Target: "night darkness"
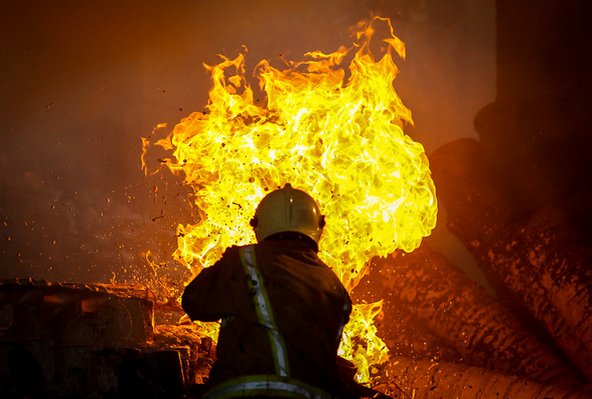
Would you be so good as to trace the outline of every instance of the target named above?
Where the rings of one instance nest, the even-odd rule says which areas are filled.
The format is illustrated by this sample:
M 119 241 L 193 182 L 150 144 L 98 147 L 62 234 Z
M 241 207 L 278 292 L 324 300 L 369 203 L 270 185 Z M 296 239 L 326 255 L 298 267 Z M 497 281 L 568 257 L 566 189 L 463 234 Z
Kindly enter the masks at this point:
M 450 139 L 475 136 L 472 119 L 478 110 L 493 100 L 495 94 L 494 1 L 455 1 L 443 5 L 433 1 L 272 1 L 144 2 L 138 7 L 129 2 L 97 1 L 87 2 L 61 1 L 50 4 L 38 1 L 13 2 L 3 6 L 0 39 L 2 145 L 0 149 L 0 278 L 29 277 L 57 280 L 106 282 L 115 275 L 119 282 L 148 272 L 143 254 L 149 249 L 173 273 L 184 273 L 169 257 L 175 246 L 175 225 L 193 220 L 187 202 L 187 191 L 175 177 L 146 178 L 140 169 L 140 137 L 149 135 L 156 123 L 167 122 L 170 128 L 190 112 L 204 109 L 210 80 L 201 63 L 216 63 L 218 53 L 233 56 L 245 45 L 249 48 L 247 66 L 252 68 L 259 60 L 299 59 L 304 52 L 317 49 L 329 52 L 352 42 L 349 35 L 354 24 L 374 13 L 392 18 L 398 36 L 407 43 L 407 60 L 398 62 L 401 70 L 397 89 L 414 116 L 415 130 L 410 133 L 425 146 L 428 154 Z

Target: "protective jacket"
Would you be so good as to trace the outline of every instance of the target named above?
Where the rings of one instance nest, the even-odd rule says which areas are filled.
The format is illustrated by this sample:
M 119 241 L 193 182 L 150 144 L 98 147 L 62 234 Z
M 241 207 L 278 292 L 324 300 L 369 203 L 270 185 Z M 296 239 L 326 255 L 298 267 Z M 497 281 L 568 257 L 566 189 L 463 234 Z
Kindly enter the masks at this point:
M 316 248 L 306 239 L 270 239 L 251 246 L 229 248 L 215 265 L 202 271 L 186 288 L 182 298 L 182 306 L 191 319 L 206 321 L 222 320 L 217 347 L 217 359 L 211 370 L 206 398 L 253 396 L 309 397 L 314 398 L 341 397 L 339 375 L 336 362 L 337 352 L 343 328 L 348 321 L 351 310 L 351 301 L 345 289 L 335 274 L 318 258 Z

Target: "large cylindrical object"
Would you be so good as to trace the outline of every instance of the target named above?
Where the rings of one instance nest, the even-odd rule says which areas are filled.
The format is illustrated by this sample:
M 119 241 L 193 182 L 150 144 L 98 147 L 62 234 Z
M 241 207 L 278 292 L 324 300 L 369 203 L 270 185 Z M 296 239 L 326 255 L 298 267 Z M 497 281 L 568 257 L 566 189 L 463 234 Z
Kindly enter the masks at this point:
M 431 156 L 432 169 L 440 197 L 448 213 L 448 227 L 473 253 L 479 263 L 493 280 L 499 293 L 513 300 L 542 326 L 588 381 L 592 381 L 592 295 L 592 252 L 572 225 L 564 218 L 560 207 L 553 212 L 539 209 L 528 221 L 512 218 L 511 199 L 504 191 L 503 180 L 496 178 L 495 168 L 488 164 L 483 148 L 477 142 L 462 140 L 442 147 Z
M 378 390 L 385 391 L 394 398 L 401 399 L 485 399 L 498 398 L 527 399 L 592 399 L 592 393 L 586 388 L 569 389 L 538 383 L 519 377 L 506 375 L 480 368 L 460 364 L 432 362 L 428 360 L 412 360 L 405 358 L 394 358 L 387 370 L 387 377 L 384 382 L 376 387 Z
M 459 352 L 464 363 L 499 371 L 545 383 L 566 386 L 576 386 L 581 384 L 569 362 L 565 362 L 546 342 L 540 339 L 506 304 L 492 296 L 448 262 L 445 257 L 430 249 L 429 244 L 425 243 L 411 254 L 398 253 L 386 259 L 375 259 L 375 267 L 371 273 L 375 285 L 380 285 L 383 292 L 396 297 L 400 305 L 444 342 Z

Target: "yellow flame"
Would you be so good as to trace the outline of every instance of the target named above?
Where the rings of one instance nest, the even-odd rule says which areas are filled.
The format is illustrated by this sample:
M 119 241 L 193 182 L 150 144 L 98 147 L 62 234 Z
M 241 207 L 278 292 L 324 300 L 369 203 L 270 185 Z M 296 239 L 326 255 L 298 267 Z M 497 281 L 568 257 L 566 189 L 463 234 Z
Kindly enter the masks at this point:
M 382 312 L 382 300 L 377 302 L 369 304 L 358 304 L 354 306 L 350 321 L 344 331 L 342 342 L 339 349 L 339 354 L 345 358 L 349 359 L 357 366 L 358 370 L 356 377 L 359 383 L 369 383 L 374 375 L 370 372 L 373 366 L 382 364 L 388 360 L 388 349 L 383 341 L 376 335 L 377 329 L 372 321 Z
M 249 224 L 257 205 L 266 193 L 288 183 L 311 194 L 319 203 L 327 222 L 320 244 L 320 257 L 336 272 L 348 290 L 352 289 L 364 275 L 372 257 L 388 255 L 398 249 L 413 251 L 435 226 L 437 206 L 434 187 L 423 147 L 404 133 L 403 126 L 412 124 L 411 113 L 404 105 L 392 86 L 398 70 L 393 60 L 393 52 L 404 58 L 404 45 L 394 34 L 390 19 L 377 17 L 360 23 L 354 46 L 349 49 L 343 47 L 330 54 L 315 51 L 307 53 L 305 61 L 290 62 L 281 70 L 264 60 L 255 67 L 259 85 L 267 100 L 265 104 L 258 104 L 251 86 L 246 79 L 244 53 L 233 59 L 222 56 L 219 64 L 206 67 L 211 75 L 212 83 L 206 113 L 193 113 L 177 124 L 170 136 L 153 144 L 174 151 L 167 164 L 171 171 L 183 174 L 185 183 L 195 188 L 194 204 L 199 213 L 199 221 L 179 226 L 176 258 L 195 272 L 212 265 L 229 246 L 255 243 L 255 237 Z M 356 309 L 344 335 L 349 340 L 364 333 L 368 342 L 374 341 L 372 329 L 351 326 L 372 321 L 377 307 L 369 305 L 374 312 Z M 350 342 L 343 345 L 344 354 L 359 364 L 385 361 L 385 357 L 371 355 L 362 351 L 381 345 L 356 345 Z M 376 24 L 383 24 L 389 29 L 381 43 L 386 48 L 378 60 L 370 48 Z M 388 353 L 383 343 L 380 352 Z M 143 140 L 144 153 L 149 145 Z

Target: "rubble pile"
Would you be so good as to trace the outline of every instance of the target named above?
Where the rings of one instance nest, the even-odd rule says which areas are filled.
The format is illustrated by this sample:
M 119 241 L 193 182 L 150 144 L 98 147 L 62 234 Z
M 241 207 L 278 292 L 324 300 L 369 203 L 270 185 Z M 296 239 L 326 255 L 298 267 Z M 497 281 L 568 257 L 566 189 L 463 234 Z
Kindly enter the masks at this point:
M 200 337 L 190 326 L 159 326 L 154 324 L 155 296 L 146 288 L 138 287 L 92 284 L 53 283 L 28 279 L 17 279 L 0 282 L 0 397 L 135 397 L 142 396 L 146 398 L 175 397 L 181 394 L 187 386 L 200 381 L 208 373 L 211 362 L 208 339 Z

